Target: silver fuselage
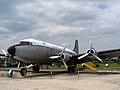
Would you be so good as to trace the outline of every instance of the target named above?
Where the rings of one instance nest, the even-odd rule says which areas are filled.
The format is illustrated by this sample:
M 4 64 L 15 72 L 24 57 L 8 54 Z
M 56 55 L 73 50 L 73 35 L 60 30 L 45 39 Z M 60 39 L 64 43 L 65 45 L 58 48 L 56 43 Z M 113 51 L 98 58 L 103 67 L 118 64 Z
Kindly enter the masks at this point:
M 48 43 L 40 41 L 36 41 L 27 39 L 28 40 L 24 40 L 24 41 L 32 43 L 31 45 L 15 45 L 15 53 L 14 58 L 18 60 L 19 61 L 26 63 L 51 63 L 56 62 L 55 60 L 51 59 L 49 59 L 49 57 L 58 55 L 62 51 L 64 47 L 62 47 Z M 75 52 L 71 50 L 66 48 L 64 52 L 65 53 L 72 55 L 76 55 L 76 54 Z

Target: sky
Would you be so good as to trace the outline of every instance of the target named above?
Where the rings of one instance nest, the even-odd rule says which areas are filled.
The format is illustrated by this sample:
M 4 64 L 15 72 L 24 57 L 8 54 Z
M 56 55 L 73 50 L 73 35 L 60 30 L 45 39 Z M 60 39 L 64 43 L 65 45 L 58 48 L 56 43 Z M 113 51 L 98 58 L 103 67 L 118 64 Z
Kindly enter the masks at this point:
M 42 40 L 51 43 L 62 46 L 66 43 L 68 44 L 68 48 L 73 49 L 75 39 L 79 39 L 80 53 L 81 53 L 86 51 L 89 47 L 89 41 L 92 40 L 93 44 L 93 46 L 97 51 L 113 49 L 120 48 L 120 1 L 118 0 L 0 0 L 0 53 L 2 53 L 2 49 L 7 50 L 8 47 L 15 44 L 20 42 L 21 39 L 33 38 L 38 40 Z

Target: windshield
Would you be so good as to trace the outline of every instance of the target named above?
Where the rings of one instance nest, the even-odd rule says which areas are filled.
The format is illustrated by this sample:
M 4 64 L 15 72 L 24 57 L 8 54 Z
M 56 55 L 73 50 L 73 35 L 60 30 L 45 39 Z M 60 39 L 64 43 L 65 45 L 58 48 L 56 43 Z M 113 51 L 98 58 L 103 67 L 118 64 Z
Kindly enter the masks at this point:
M 20 44 L 21 45 L 32 45 L 32 43 L 30 42 L 21 41 Z

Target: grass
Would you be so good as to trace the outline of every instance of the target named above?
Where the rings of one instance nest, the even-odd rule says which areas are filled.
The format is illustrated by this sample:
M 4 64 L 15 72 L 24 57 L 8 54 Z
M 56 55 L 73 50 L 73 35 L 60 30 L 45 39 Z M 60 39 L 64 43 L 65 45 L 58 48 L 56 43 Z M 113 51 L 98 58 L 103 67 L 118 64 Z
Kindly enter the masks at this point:
M 109 62 L 105 62 L 103 63 L 96 63 L 94 64 L 99 65 L 98 69 L 103 70 L 103 69 L 116 70 L 120 70 L 120 63 Z M 106 69 L 105 64 L 109 64 L 109 67 L 107 68 Z
M 111 70 L 120 70 L 120 63 L 115 63 L 112 61 L 105 61 L 102 63 L 98 62 L 94 62 L 95 65 L 100 66 L 96 68 L 99 70 L 106 70 L 104 69 Z M 63 65 L 62 64 L 59 68 L 59 65 L 55 65 L 53 66 L 48 66 L 49 69 L 65 69 L 65 66 Z M 82 67 L 82 64 L 77 64 L 77 65 L 76 69 L 79 70 L 89 69 L 86 67 Z M 109 64 L 109 67 L 107 68 L 106 69 L 105 64 Z M 48 65 L 43 65 L 44 68 L 48 67 L 46 66 Z
M 120 70 L 120 63 L 115 63 L 112 61 L 104 61 L 103 63 L 95 62 L 94 63 L 97 67 L 98 65 L 97 69 L 100 70 L 106 70 L 104 69 L 111 70 Z M 77 69 L 80 70 L 81 68 L 84 69 L 82 68 L 87 69 L 89 68 L 85 67 L 82 67 L 80 63 L 79 66 Z M 107 67 L 105 67 L 105 63 L 106 64 L 110 65 Z

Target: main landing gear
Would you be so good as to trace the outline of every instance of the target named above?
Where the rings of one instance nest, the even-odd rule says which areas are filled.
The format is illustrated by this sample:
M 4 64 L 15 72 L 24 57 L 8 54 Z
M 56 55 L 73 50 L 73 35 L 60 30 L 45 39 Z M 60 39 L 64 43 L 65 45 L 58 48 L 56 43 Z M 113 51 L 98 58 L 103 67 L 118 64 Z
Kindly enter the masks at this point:
M 40 68 L 39 65 L 36 65 L 32 67 L 34 73 L 35 72 L 39 72 Z
M 32 66 L 27 66 L 30 68 L 32 68 L 33 72 L 39 72 L 40 68 L 39 65 L 36 65 Z M 25 67 L 22 67 L 20 71 L 21 76 L 26 76 L 27 72 L 27 69 L 29 68 Z
M 68 68 L 68 73 L 75 73 L 75 66 L 73 65 L 69 65 Z
M 68 63 L 67 61 L 68 69 L 67 67 L 68 73 L 75 73 L 75 69 L 76 65 L 75 62 L 71 61 L 69 61 Z

